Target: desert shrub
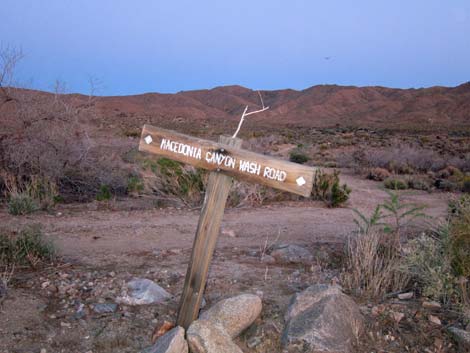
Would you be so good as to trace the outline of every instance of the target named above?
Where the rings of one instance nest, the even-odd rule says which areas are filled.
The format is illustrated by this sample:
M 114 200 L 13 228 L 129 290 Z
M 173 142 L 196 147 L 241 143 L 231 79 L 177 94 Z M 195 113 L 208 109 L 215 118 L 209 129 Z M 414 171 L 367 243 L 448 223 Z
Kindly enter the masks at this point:
M 438 179 L 437 181 L 436 179 L 435 185 L 438 189 L 450 192 L 453 192 L 458 191 L 460 187 L 459 183 L 450 180 L 444 179 Z
M 386 190 L 389 197 L 379 207 L 384 210 L 384 212 L 382 217 L 384 221 L 384 232 L 395 235 L 395 243 L 397 247 L 400 247 L 401 238 L 401 234 L 406 227 L 413 221 L 420 218 L 427 218 L 426 214 L 423 211 L 426 207 L 417 204 L 403 201 L 401 197 L 398 193 L 392 191 Z
M 9 104 L 9 109 L 2 123 L 2 133 L 0 137 L 0 159 L 5 170 L 13 175 L 19 180 L 30 180 L 31 176 L 38 175 L 57 185 L 57 189 L 65 200 L 89 200 L 94 198 L 102 184 L 108 184 L 114 193 L 125 193 L 127 185 L 127 172 L 122 171 L 119 165 L 119 156 L 107 153 L 99 144 L 94 143 L 90 129 L 89 121 L 97 117 L 94 97 L 76 97 L 76 98 L 63 94 L 63 84 L 57 82 L 54 94 L 49 94 L 18 89 L 11 89 L 12 99 Z
M 289 160 L 292 162 L 300 164 L 303 164 L 309 161 L 310 159 L 310 157 L 304 152 L 298 149 L 294 149 L 294 150 L 290 152 L 289 156 Z
M 184 166 L 180 163 L 166 158 L 161 158 L 155 162 L 150 162 L 148 166 L 154 173 L 157 177 L 157 181 L 154 190 L 160 197 L 164 196 L 169 197 L 176 197 L 185 204 L 192 207 L 200 204 L 202 200 L 202 196 L 205 189 L 204 183 L 207 173 L 203 170 L 194 168 L 190 166 Z
M 448 221 L 435 229 L 429 230 L 417 238 L 410 241 L 405 248 L 405 264 L 406 268 L 420 286 L 423 295 L 447 304 L 451 301 L 468 306 L 469 290 L 467 285 L 470 274 L 470 197 L 464 196 L 458 199 L 452 200 L 449 204 L 449 214 Z
M 123 130 L 123 135 L 127 137 L 130 137 L 135 138 L 140 137 L 141 133 L 141 129 L 137 128 L 128 128 Z
M 50 261 L 55 257 L 55 252 L 53 244 L 45 240 L 39 226 L 32 226 L 24 229 L 17 235 L 11 234 L 0 233 L 0 265 L 5 267 L 20 266 L 26 266 L 35 267 L 39 263 L 43 261 Z
M 449 229 L 452 263 L 454 271 L 458 276 L 470 277 L 470 196 L 465 195 L 450 205 Z
M 40 209 L 39 205 L 36 202 L 27 192 L 16 192 L 18 193 L 11 194 L 8 198 L 7 202 L 8 212 L 13 215 L 25 215 L 30 214 Z
M 385 188 L 395 190 L 403 190 L 408 189 L 408 185 L 407 181 L 401 178 L 394 177 L 390 177 L 386 179 L 385 179 L 383 184 Z
M 448 229 L 445 227 L 441 227 L 436 234 L 424 234 L 408 242 L 405 249 L 406 253 L 404 260 L 405 269 L 409 272 L 413 279 L 419 286 L 423 295 L 432 299 L 448 303 L 457 293 L 456 280 L 452 270 L 451 259 L 449 252 L 449 242 Z
M 143 181 L 137 176 L 133 175 L 129 177 L 128 182 L 127 189 L 128 193 L 134 193 L 138 194 L 142 192 L 144 188 L 144 186 Z
M 411 174 L 417 171 L 422 172 L 426 172 L 430 170 L 438 170 L 444 168 L 446 165 L 446 160 L 435 151 L 412 146 L 399 146 L 390 149 L 370 150 L 365 156 L 364 160 L 367 165 L 371 167 L 377 167 L 384 168 L 394 173 L 401 174 Z
M 313 184 L 312 193 L 311 197 L 316 200 L 321 200 L 325 202 L 328 207 L 337 207 L 348 201 L 351 190 L 346 184 L 340 185 L 339 172 L 335 171 L 331 174 L 324 173 L 321 169 L 317 169 L 315 173 Z
M 29 214 L 38 210 L 47 210 L 52 208 L 59 198 L 59 195 L 55 183 L 46 178 L 34 175 L 23 181 L 18 180 L 14 175 L 4 172 L 2 172 L 5 188 L 5 193 L 9 213 L 15 215 L 22 215 Z
M 460 169 L 453 166 L 446 166 L 448 167 L 442 169 L 437 172 L 437 176 L 440 178 L 446 179 L 452 177 L 456 178 L 458 181 L 463 175 L 463 174 Z
M 422 176 L 413 176 L 408 179 L 408 187 L 411 189 L 419 190 L 428 191 L 432 189 L 432 183 L 430 179 L 426 177 Z
M 371 168 L 368 173 L 367 178 L 371 180 L 379 181 L 383 181 L 391 176 L 391 173 L 387 170 L 383 168 Z
M 386 240 L 388 235 L 374 228 L 370 228 L 368 232 L 359 232 L 349 238 L 346 251 L 346 265 L 341 277 L 343 286 L 351 292 L 356 295 L 377 299 L 384 297 L 386 293 L 400 291 L 407 287 L 409 280 L 409 275 L 403 270 L 401 262 L 402 258 L 400 252 Z
M 96 196 L 96 200 L 99 201 L 107 201 L 111 199 L 113 195 L 112 194 L 110 187 L 107 185 L 101 185 L 98 192 Z

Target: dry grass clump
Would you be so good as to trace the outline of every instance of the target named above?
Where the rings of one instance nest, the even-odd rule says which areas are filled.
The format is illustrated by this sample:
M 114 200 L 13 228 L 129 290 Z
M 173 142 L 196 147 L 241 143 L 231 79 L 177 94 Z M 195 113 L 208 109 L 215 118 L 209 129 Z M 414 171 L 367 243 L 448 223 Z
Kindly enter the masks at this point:
M 391 292 L 401 291 L 408 284 L 410 277 L 403 269 L 401 262 L 401 254 L 394 246 L 390 244 L 389 235 L 377 229 L 372 229 L 366 233 L 359 232 L 348 239 L 346 268 L 342 276 L 343 285 L 349 290 L 356 295 L 371 298 L 380 298 Z
M 14 175 L 4 172 L 0 174 L 4 184 L 4 193 L 7 200 L 7 204 L 9 213 L 15 215 L 22 215 L 29 214 L 38 210 L 48 210 L 52 208 L 57 201 L 59 196 L 56 184 L 44 177 L 34 175 L 24 181 L 18 180 Z
M 422 207 L 409 203 L 403 202 L 398 194 L 388 191 L 389 199 L 377 206 L 369 218 L 357 210 L 353 210 L 359 218 L 354 219 L 358 227 L 358 232 L 352 235 L 348 240 L 348 245 L 346 251 L 346 268 L 342 275 L 343 283 L 352 293 L 369 298 L 379 298 L 389 293 L 403 290 L 409 283 L 411 275 L 407 268 L 401 238 L 407 224 L 419 217 L 423 217 Z
M 470 199 L 467 195 L 451 203 L 448 221 L 436 227 L 430 227 L 418 236 L 407 241 L 400 240 L 404 224 L 421 215 L 420 208 L 405 203 L 401 203 L 392 197 L 384 204 L 378 206 L 369 219 L 356 211 L 360 217 L 356 220 L 360 231 L 349 238 L 346 254 L 346 266 L 342 276 L 343 285 L 354 294 L 370 298 L 380 298 L 389 293 L 399 292 L 406 289 L 412 282 L 415 293 L 446 304 L 468 307 L 470 292 L 469 284 L 470 272 Z M 389 214 L 381 213 L 382 208 Z
M 32 226 L 24 229 L 17 234 L 3 231 L 0 232 L 0 301 L 5 295 L 10 281 L 13 277 L 16 270 L 24 267 L 29 268 L 35 268 L 42 262 L 52 261 L 55 256 L 55 250 L 53 244 L 45 240 L 39 226 Z

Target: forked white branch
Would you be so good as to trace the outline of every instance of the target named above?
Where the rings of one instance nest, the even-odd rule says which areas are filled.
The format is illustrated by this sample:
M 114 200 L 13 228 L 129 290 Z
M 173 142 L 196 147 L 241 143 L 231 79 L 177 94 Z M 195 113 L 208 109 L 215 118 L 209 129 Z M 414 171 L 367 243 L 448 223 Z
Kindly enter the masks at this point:
M 264 104 L 260 91 L 258 91 L 258 95 L 259 95 L 262 107 L 263 108 L 255 111 L 249 112 L 248 111 L 248 106 L 246 106 L 242 115 L 239 123 L 237 129 L 232 137 L 233 138 L 235 138 L 237 136 L 244 121 L 245 117 L 258 113 L 260 113 L 269 109 L 269 107 L 265 107 Z

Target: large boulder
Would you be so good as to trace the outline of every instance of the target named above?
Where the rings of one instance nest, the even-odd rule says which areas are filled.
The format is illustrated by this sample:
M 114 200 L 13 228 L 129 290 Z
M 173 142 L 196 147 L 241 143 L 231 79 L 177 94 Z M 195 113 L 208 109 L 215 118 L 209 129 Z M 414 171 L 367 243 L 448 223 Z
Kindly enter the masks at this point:
M 222 300 L 200 315 L 200 319 L 206 320 L 220 327 L 232 338 L 237 337 L 240 333 L 251 325 L 261 313 L 262 305 L 262 299 L 256 295 L 250 294 L 242 294 L 237 296 Z
M 177 326 L 164 334 L 163 336 L 158 339 L 154 345 L 143 350 L 141 353 L 188 353 L 188 345 L 185 339 L 185 330 L 181 327 Z
M 155 304 L 164 302 L 173 296 L 164 289 L 154 282 L 148 279 L 140 278 L 135 278 L 126 284 L 127 285 L 123 292 L 122 296 L 117 298 L 116 301 L 119 303 L 129 305 L 138 305 Z
M 231 336 L 221 327 L 207 320 L 200 319 L 193 322 L 188 329 L 187 334 L 187 340 L 191 353 L 242 353 L 242 351 L 232 340 Z
M 311 252 L 307 249 L 301 246 L 292 244 L 284 244 L 276 247 L 269 253 L 278 263 L 293 264 L 311 264 L 314 258 Z
M 353 344 L 363 329 L 363 318 L 358 307 L 355 302 L 341 291 L 341 287 L 317 284 L 309 287 L 305 290 L 293 296 L 285 317 L 286 324 L 281 341 L 284 349 L 290 353 L 302 352 L 307 353 L 348 353 L 352 351 Z

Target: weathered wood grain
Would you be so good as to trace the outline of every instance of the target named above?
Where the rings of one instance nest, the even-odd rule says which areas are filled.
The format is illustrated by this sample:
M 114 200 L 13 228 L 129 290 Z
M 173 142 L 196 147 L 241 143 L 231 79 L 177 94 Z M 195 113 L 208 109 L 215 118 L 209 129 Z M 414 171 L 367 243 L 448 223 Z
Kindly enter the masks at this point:
M 181 326 L 187 329 L 192 322 L 197 318 L 202 299 L 207 277 L 209 267 L 213 254 L 219 233 L 226 202 L 232 183 L 232 177 L 216 172 L 211 172 L 209 176 L 205 197 L 200 217 L 194 242 L 191 257 L 186 276 L 177 319 L 177 325 Z M 241 146 L 242 140 L 221 136 L 220 141 L 235 150 Z
M 286 161 L 236 148 L 226 143 L 209 141 L 192 137 L 172 131 L 154 127 L 149 125 L 144 125 L 138 150 L 155 154 L 211 171 L 217 171 L 249 182 L 263 184 L 278 189 L 308 197 L 310 195 L 313 183 L 314 168 Z M 167 141 L 162 145 L 162 140 Z M 218 163 L 217 159 L 222 162 Z

